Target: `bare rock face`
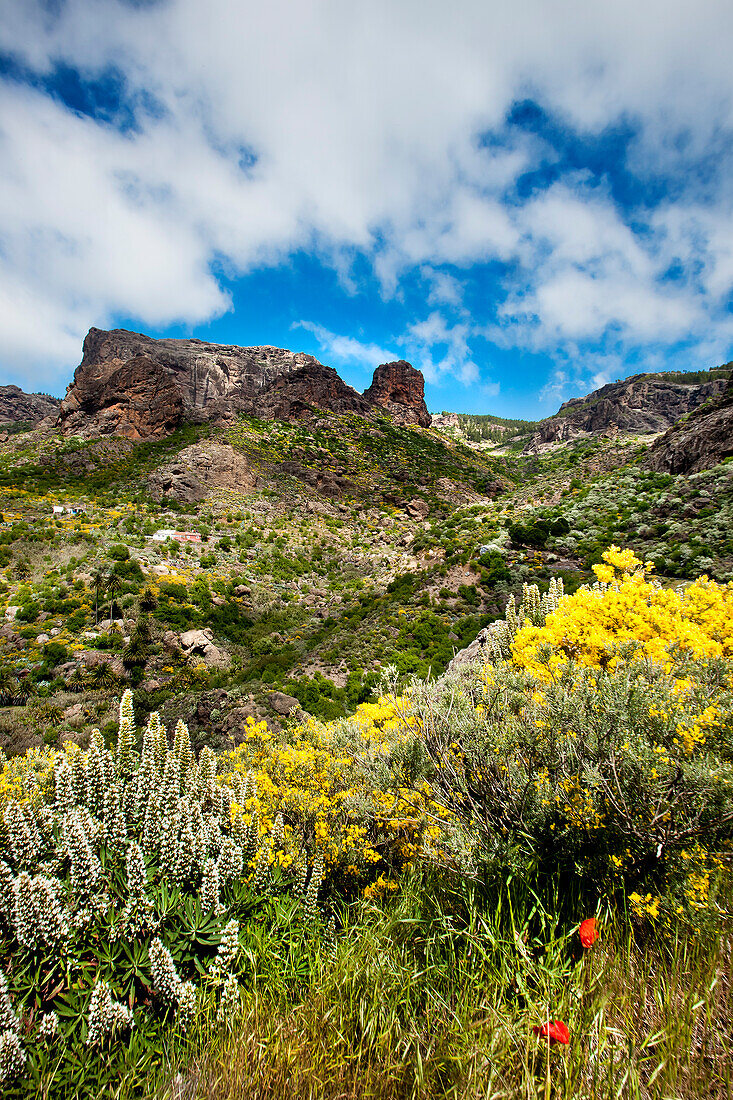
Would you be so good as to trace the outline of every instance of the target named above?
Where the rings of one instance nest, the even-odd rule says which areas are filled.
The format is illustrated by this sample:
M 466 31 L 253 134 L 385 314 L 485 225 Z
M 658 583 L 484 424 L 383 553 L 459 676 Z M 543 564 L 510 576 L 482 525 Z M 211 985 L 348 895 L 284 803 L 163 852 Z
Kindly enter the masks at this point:
M 59 399 L 42 394 L 28 394 L 15 385 L 0 386 L 0 427 L 8 426 L 17 423 L 28 423 L 36 425 L 48 417 L 56 417 L 61 403 Z
M 733 454 L 733 376 L 730 376 L 726 390 L 704 406 L 697 409 L 686 419 L 672 427 L 653 444 L 648 453 L 646 465 L 655 470 L 675 474 L 696 472 L 714 465 Z
M 380 365 L 374 373 L 372 384 L 364 393 L 364 397 L 369 403 L 380 407 L 390 414 L 397 423 L 404 425 L 414 424 L 424 427 L 430 427 L 432 419 L 424 399 L 424 379 L 422 373 L 414 368 L 407 361 L 402 360 Z
M 563 404 L 556 415 L 540 422 L 525 449 L 525 453 L 537 452 L 545 445 L 575 438 L 582 435 L 621 432 L 633 434 L 650 434 L 664 431 L 682 417 L 723 391 L 726 385 L 726 377 L 713 377 L 707 382 L 691 384 L 668 381 L 661 375 L 635 375 L 624 381 L 611 383 L 581 399 L 573 399 Z
M 321 409 L 338 413 L 352 412 L 367 417 L 371 411 L 370 405 L 366 398 L 344 382 L 333 368 L 327 367 L 314 359 L 290 373 L 279 375 L 265 387 L 256 402 L 257 415 L 266 419 L 293 420 L 314 417 Z
M 60 409 L 59 426 L 65 434 L 98 435 L 115 434 L 134 439 L 149 439 L 171 434 L 182 422 L 228 421 L 243 413 L 257 416 L 256 397 L 277 378 L 317 361 L 310 356 L 270 347 L 243 347 L 209 344 L 199 340 L 159 340 L 124 330 L 104 331 L 92 328 L 84 341 L 83 357 Z
M 424 401 L 423 375 L 404 362 L 383 365 L 376 370 L 372 385 L 363 396 L 342 381 L 336 372 L 309 355 L 268 346 L 244 347 L 211 344 L 198 340 L 155 339 L 125 330 L 104 331 L 92 328 L 84 341 L 83 357 L 59 410 L 58 425 L 65 435 L 114 435 L 134 440 L 154 439 L 171 433 L 183 423 L 213 422 L 225 425 L 243 414 L 269 419 L 293 420 L 314 417 L 322 413 L 354 413 L 368 417 L 377 406 L 390 413 L 398 423 L 429 426 L 431 419 Z
M 483 628 L 474 640 L 467 646 L 456 653 L 447 666 L 447 671 L 452 671 L 462 666 L 470 663 L 484 656 L 484 650 L 489 638 L 489 632 L 487 628 Z
M 244 455 L 228 445 L 213 443 L 202 443 L 188 446 L 178 454 L 175 461 L 153 472 L 148 480 L 151 497 L 158 502 L 167 499 L 185 503 L 193 503 L 203 500 L 211 488 L 227 488 L 247 493 L 256 487 L 258 479 Z

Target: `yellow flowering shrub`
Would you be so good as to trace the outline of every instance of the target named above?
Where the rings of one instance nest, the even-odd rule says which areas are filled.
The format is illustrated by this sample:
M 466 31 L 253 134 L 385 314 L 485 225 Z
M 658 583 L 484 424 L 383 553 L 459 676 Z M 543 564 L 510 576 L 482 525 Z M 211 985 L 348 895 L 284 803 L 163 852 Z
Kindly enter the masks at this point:
M 611 548 L 596 568 L 597 584 L 564 598 L 541 626 L 526 622 L 515 635 L 511 659 L 466 667 L 432 685 L 412 686 L 411 709 L 432 769 L 429 773 L 433 796 L 463 823 L 474 860 L 501 875 L 541 870 L 562 876 L 591 894 L 626 892 L 636 915 L 649 919 L 674 912 L 696 913 L 714 900 L 716 885 L 733 849 L 733 587 L 699 579 L 683 591 L 665 590 L 649 578 L 649 569 L 630 552 Z
M 24 755 L 12 757 L 5 762 L 0 756 L 0 817 L 6 804 L 12 800 L 21 803 L 28 802 L 38 802 L 45 795 L 49 794 L 53 787 L 53 770 L 57 752 L 52 749 L 34 747 L 28 750 Z
M 219 757 L 220 781 L 233 785 L 241 775 L 250 775 L 255 790 L 244 806 L 235 805 L 232 813 L 242 813 L 248 825 L 255 814 L 261 837 L 272 832 L 277 815 L 281 815 L 285 826 L 282 847 L 270 857 L 282 866 L 290 867 L 306 849 L 321 853 L 331 874 L 371 879 L 379 868 L 399 869 L 419 855 L 439 853 L 447 811 L 433 802 L 425 783 L 407 783 L 398 762 L 393 757 L 394 750 L 414 732 L 415 724 L 403 699 L 385 695 L 375 703 L 361 703 L 353 718 L 323 723 L 311 717 L 284 741 L 276 740 L 263 722 L 248 721 L 243 744 Z
M 570 660 L 591 668 L 612 668 L 619 662 L 623 645 L 630 645 L 646 658 L 669 666 L 669 652 L 672 647 L 694 657 L 733 657 L 733 584 L 719 585 L 702 576 L 683 591 L 663 588 L 649 577 L 651 566 L 643 563 L 630 551 L 611 547 L 603 556 L 603 563 L 593 567 L 599 581 L 592 587 L 585 587 L 562 600 L 557 611 L 549 615 L 542 627 L 526 623 L 515 637 L 512 649 L 513 663 L 546 679 Z M 543 647 L 551 647 L 550 660 L 542 660 Z

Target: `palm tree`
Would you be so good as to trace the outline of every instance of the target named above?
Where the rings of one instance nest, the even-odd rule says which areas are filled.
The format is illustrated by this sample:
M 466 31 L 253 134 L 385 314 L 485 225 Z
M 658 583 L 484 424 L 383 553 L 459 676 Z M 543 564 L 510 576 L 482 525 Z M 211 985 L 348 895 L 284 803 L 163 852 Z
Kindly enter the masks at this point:
M 110 571 L 105 578 L 105 586 L 107 593 L 110 597 L 110 623 L 113 619 L 113 609 L 115 601 L 115 597 L 121 590 L 124 584 L 123 580 L 115 571 Z
M 92 577 L 92 583 L 95 589 L 95 626 L 98 622 L 100 592 L 105 588 L 107 577 L 103 570 L 98 565 Z
M 157 605 L 157 598 L 152 590 L 148 585 L 141 593 L 139 599 L 139 605 L 140 611 L 146 613 L 154 610 Z
M 101 690 L 110 690 L 116 687 L 120 679 L 107 661 L 102 661 L 90 668 L 89 675 L 89 685 Z

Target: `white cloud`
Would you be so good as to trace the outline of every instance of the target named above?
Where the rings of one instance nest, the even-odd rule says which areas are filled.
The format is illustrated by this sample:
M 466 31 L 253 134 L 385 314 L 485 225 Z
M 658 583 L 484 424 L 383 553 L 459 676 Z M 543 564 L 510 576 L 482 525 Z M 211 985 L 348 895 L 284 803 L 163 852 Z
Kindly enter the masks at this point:
M 713 327 L 729 337 L 723 311 L 733 283 L 733 241 L 725 148 L 733 122 L 733 72 L 729 58 L 733 8 L 727 0 L 611 2 L 467 0 L 456 8 L 437 0 L 374 0 L 368 5 L 312 0 L 308 4 L 178 0 L 134 6 L 113 0 L 66 0 L 53 10 L 33 0 L 5 0 L 0 46 L 41 73 L 60 60 L 93 77 L 111 65 L 123 73 L 130 98 L 155 97 L 157 114 L 138 113 L 138 128 L 127 133 L 76 115 L 42 93 L 5 82 L 0 88 L 0 329 L 5 370 L 28 370 L 29 381 L 70 373 L 85 328 L 125 315 L 144 325 L 194 324 L 227 310 L 229 301 L 211 269 L 217 260 L 235 274 L 282 261 L 294 248 L 310 249 L 335 267 L 348 287 L 352 258 L 363 253 L 372 261 L 385 296 L 398 293 L 405 270 L 431 271 L 426 304 L 444 309 L 442 341 L 433 312 L 403 338 L 435 379 L 450 371 L 471 385 L 480 374 L 471 352 L 471 337 L 497 320 L 496 337 L 566 356 L 575 342 L 600 341 L 602 353 L 688 337 L 703 348 Z M 665 208 L 622 216 L 608 195 L 573 177 L 522 203 L 510 192 L 515 179 L 549 153 L 536 140 L 507 132 L 503 122 L 513 102 L 530 95 L 588 136 L 626 119 L 637 127 L 631 165 L 642 179 L 664 172 L 673 191 Z M 464 303 L 473 263 L 503 262 L 507 302 L 485 301 L 484 314 L 467 322 Z M 339 356 L 359 363 L 359 340 L 340 344 Z M 695 171 L 711 149 L 720 151 L 719 162 Z M 248 169 L 239 163 L 245 147 L 257 158 Z M 664 281 L 671 264 L 680 267 L 674 283 Z M 479 141 L 486 130 L 496 131 L 498 143 Z
M 353 337 L 336 334 L 317 323 L 301 320 L 291 327 L 309 331 L 316 339 L 327 361 L 327 365 L 331 365 L 335 362 L 340 365 L 355 365 L 373 370 L 380 364 L 397 360 L 399 356 L 393 352 L 373 343 L 364 343 Z

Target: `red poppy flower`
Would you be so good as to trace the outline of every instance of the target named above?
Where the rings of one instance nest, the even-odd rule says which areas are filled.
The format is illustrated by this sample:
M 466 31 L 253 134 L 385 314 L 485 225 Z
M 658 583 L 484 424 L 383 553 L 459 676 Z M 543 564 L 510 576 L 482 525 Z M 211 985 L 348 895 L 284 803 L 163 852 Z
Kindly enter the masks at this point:
M 567 1026 L 562 1020 L 549 1021 L 540 1026 L 538 1025 L 533 1028 L 534 1033 L 547 1038 L 549 1044 L 558 1043 L 566 1045 L 569 1043 L 570 1034 Z
M 580 940 L 583 948 L 588 949 L 595 943 L 599 936 L 599 931 L 596 918 L 592 917 L 585 920 L 580 924 L 579 931 Z

